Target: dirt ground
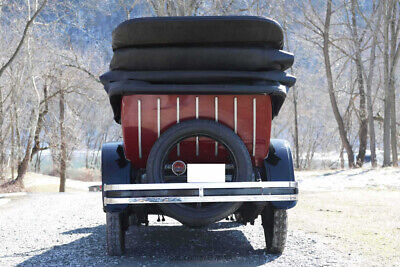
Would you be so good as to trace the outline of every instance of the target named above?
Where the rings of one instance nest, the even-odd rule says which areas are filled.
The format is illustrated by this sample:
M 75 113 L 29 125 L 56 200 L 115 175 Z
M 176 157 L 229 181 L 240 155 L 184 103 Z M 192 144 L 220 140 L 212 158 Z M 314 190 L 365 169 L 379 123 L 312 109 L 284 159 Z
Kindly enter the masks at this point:
M 313 266 L 317 265 L 340 266 L 400 266 L 400 169 L 389 168 L 375 170 L 363 169 L 335 171 L 296 172 L 299 183 L 300 197 L 297 206 L 289 211 L 289 232 L 287 249 L 281 257 L 273 259 L 262 253 L 263 237 L 260 227 L 256 228 L 248 226 L 231 226 L 229 231 L 235 230 L 235 234 L 227 235 L 233 240 L 237 240 L 238 248 L 225 263 L 235 263 L 239 265 L 252 259 L 250 265 L 299 266 Z M 63 257 L 58 257 L 59 251 L 51 248 L 60 248 L 58 241 L 63 235 L 60 229 L 68 228 L 70 230 L 92 226 L 99 227 L 88 241 L 93 242 L 92 252 L 103 253 L 105 247 L 98 248 L 98 244 L 104 244 L 104 215 L 100 207 L 101 198 L 90 193 L 68 194 L 43 194 L 43 192 L 57 192 L 58 178 L 34 174 L 30 174 L 25 185 L 29 192 L 37 192 L 21 199 L 13 200 L 1 207 L 3 215 L 19 222 L 18 215 L 32 212 L 32 204 L 38 202 L 37 207 L 44 207 L 39 203 L 46 203 L 46 211 L 50 203 L 54 203 L 54 213 L 57 207 L 69 203 L 64 209 L 59 211 L 59 220 L 55 225 L 60 225 L 53 232 L 53 239 L 43 239 L 43 249 L 48 252 L 30 252 L 22 257 L 17 253 L 27 253 L 31 247 L 25 248 L 22 244 L 31 244 L 35 248 L 39 245 L 35 240 L 41 230 L 40 225 L 53 225 L 54 223 L 47 222 L 47 213 L 43 211 L 39 217 L 31 215 L 36 218 L 27 224 L 33 229 L 22 231 L 17 227 L 11 236 L 8 232 L 2 232 L 8 256 L 0 257 L 6 264 L 39 262 L 46 263 L 53 260 L 61 261 Z M 215 244 L 215 251 L 208 251 L 208 247 L 202 238 L 198 239 L 199 244 L 188 250 L 190 257 L 202 257 L 206 254 L 210 257 L 216 253 L 223 255 L 223 250 L 216 249 L 226 243 L 219 241 L 223 235 L 214 238 L 213 228 L 198 233 L 199 237 L 203 235 L 210 236 Z M 145 244 L 134 241 L 131 246 L 141 250 L 141 256 L 136 255 L 137 250 L 131 250 L 126 258 L 118 259 L 115 264 L 138 262 L 146 265 L 161 262 L 145 259 L 155 249 Z M 172 229 L 176 229 L 173 235 L 188 231 L 182 242 L 192 242 L 192 232 L 174 222 L 166 228 L 145 228 L 141 230 L 141 236 L 152 236 L 157 241 L 160 234 L 165 235 Z M 68 236 L 62 246 L 66 253 L 71 253 L 71 260 L 75 258 L 77 247 L 85 247 L 88 239 L 83 238 L 76 242 L 72 236 Z M 174 242 L 161 241 L 155 245 L 158 249 L 173 246 L 161 254 L 161 258 L 176 254 L 180 247 Z M 88 182 L 70 180 L 67 184 L 70 192 L 87 191 Z M 73 214 L 66 218 L 77 216 L 82 220 L 73 225 L 71 220 L 62 219 L 69 213 Z M 20 234 L 27 240 L 14 246 L 15 234 Z M 244 240 L 248 243 L 248 251 L 239 249 Z M 111 259 L 102 256 L 99 260 L 109 263 Z M 79 200 L 83 205 L 69 206 Z M 129 234 L 134 236 L 133 241 L 137 238 L 135 230 Z M 211 263 L 222 263 L 222 261 L 213 259 Z M 89 257 L 86 263 L 93 262 L 93 258 Z M 12 221 L 9 229 L 14 228 Z M 232 259 L 238 255 L 238 260 Z
M 333 192 L 304 192 L 300 195 L 300 199 L 297 206 L 289 212 L 290 229 L 295 230 L 301 230 L 307 233 L 314 233 L 328 237 L 333 247 L 341 252 L 359 256 L 365 259 L 368 265 L 389 266 L 400 266 L 400 191 L 388 189 L 359 188 Z

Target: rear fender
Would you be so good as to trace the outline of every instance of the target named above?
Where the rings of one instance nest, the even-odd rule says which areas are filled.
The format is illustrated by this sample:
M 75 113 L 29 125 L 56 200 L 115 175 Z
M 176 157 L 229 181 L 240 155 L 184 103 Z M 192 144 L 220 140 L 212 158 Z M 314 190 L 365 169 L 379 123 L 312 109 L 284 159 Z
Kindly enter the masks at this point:
M 130 184 L 131 176 L 131 163 L 125 157 L 125 155 L 122 142 L 113 142 L 111 143 L 107 143 L 102 146 L 101 166 L 102 178 L 102 185 L 103 207 L 104 211 L 109 212 L 122 212 L 129 206 L 126 204 L 110 205 L 104 206 L 104 199 L 105 195 L 104 188 L 104 184 Z
M 265 176 L 267 181 L 295 181 L 294 170 L 291 150 L 289 144 L 286 140 L 278 139 L 270 139 L 270 145 L 269 152 L 267 157 L 264 161 L 264 168 Z M 276 208 L 279 209 L 289 209 L 293 207 L 297 204 L 297 201 L 274 201 L 270 203 Z

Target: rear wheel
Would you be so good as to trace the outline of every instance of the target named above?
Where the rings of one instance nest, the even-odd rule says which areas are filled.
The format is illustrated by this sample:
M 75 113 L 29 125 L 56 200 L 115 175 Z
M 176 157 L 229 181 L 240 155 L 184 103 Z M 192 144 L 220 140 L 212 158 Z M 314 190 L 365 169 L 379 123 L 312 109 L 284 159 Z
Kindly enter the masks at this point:
M 269 205 L 265 207 L 261 215 L 262 219 L 262 223 L 264 230 L 265 237 L 266 243 L 266 249 L 268 253 L 275 254 L 282 254 L 284 250 L 287 236 L 287 211 L 283 209 L 276 209 Z
M 106 212 L 106 229 L 107 249 L 108 255 L 113 256 L 119 256 L 123 254 L 125 250 L 125 217 L 123 213 L 119 212 Z
M 170 164 L 171 156 L 170 158 L 171 150 L 175 152 L 180 143 L 181 147 L 186 142 L 195 142 L 196 138 L 205 138 L 213 147 L 214 143 L 221 147 L 220 153 L 224 152 L 226 155 L 226 160 L 225 164 L 229 163 L 231 167 L 226 176 L 226 182 L 236 182 L 253 181 L 254 177 L 252 164 L 250 156 L 246 147 L 242 140 L 229 128 L 221 124 L 214 121 L 204 120 L 192 120 L 179 123 L 171 127 L 161 135 L 152 148 L 147 161 L 147 177 L 151 183 L 182 182 L 186 182 L 186 178 L 179 176 L 173 176 L 171 181 L 171 174 L 164 167 Z M 231 203 L 221 202 L 219 203 L 200 203 L 178 204 L 160 204 L 160 208 L 169 216 L 176 219 L 182 223 L 189 226 L 196 227 L 204 226 L 222 219 L 232 214 L 240 207 L 242 203 L 238 202 Z M 193 151 L 192 155 L 184 155 L 179 159 L 187 163 L 196 163 L 197 158 L 192 156 L 195 152 Z M 214 154 L 213 149 L 209 159 Z M 185 158 L 185 156 L 192 159 Z

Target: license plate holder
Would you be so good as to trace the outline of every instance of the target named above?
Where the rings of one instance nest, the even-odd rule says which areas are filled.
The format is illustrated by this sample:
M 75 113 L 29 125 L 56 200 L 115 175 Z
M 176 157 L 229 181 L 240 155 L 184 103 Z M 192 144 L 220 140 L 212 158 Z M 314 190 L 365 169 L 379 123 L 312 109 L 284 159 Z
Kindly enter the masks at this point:
M 225 164 L 187 164 L 187 182 L 190 183 L 218 183 L 225 182 Z

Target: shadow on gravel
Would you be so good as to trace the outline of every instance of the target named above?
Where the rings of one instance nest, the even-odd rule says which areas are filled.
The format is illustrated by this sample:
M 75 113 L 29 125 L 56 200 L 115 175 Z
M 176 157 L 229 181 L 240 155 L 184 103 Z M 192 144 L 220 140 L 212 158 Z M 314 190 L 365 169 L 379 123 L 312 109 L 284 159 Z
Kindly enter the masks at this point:
M 337 170 L 337 171 L 325 173 L 320 176 L 332 176 L 343 173 L 347 170 Z M 347 175 L 348 177 L 361 175 L 371 171 L 371 169 L 366 169 L 358 173 L 349 174 Z
M 346 170 L 337 170 L 333 172 L 328 172 L 321 175 L 322 176 L 333 176 L 344 172 Z
M 97 265 L 101 264 L 114 265 L 188 265 L 237 265 L 250 266 L 261 265 L 274 260 L 278 256 L 266 255 L 262 249 L 255 250 L 240 229 L 232 229 L 239 224 L 232 222 L 220 222 L 203 229 L 192 229 L 178 225 L 157 225 L 145 227 L 130 227 L 126 237 L 126 254 L 122 257 L 110 257 L 106 255 L 105 242 L 105 225 L 89 228 L 81 228 L 62 233 L 66 235 L 83 234 L 89 235 L 67 244 L 53 247 L 49 250 L 39 255 L 32 257 L 18 266 L 37 265 Z

